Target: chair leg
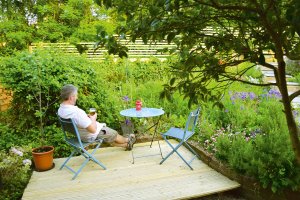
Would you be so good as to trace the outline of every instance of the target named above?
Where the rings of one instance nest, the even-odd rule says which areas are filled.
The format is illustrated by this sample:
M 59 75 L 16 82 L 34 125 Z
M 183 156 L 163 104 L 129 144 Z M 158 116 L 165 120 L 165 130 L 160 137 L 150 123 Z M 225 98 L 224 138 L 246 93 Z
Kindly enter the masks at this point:
M 87 152 L 82 153 L 83 156 L 87 158 L 85 160 L 84 162 L 80 167 L 75 173 L 75 174 L 72 179 L 73 180 L 77 177 L 82 170 L 87 164 L 89 160 L 91 160 L 95 162 L 95 163 L 99 165 L 105 170 L 106 170 L 106 167 L 100 162 L 91 154 L 86 151 Z M 95 151 L 94 149 L 93 154 Z
M 88 155 L 87 156 L 87 159 L 91 160 L 102 167 L 105 171 L 106 169 L 106 167 L 99 161 L 94 157 L 94 154 L 101 144 L 100 142 L 94 149 L 90 154 L 88 151 L 84 150 L 84 154 Z
M 76 149 L 74 149 L 69 156 L 62 165 L 61 164 L 60 170 L 63 169 L 63 168 L 70 159 L 71 159 L 75 152 L 77 152 Z
M 88 161 L 92 160 L 94 162 L 100 166 L 105 170 L 106 170 L 106 167 L 99 161 L 94 157 L 94 154 L 100 145 L 99 143 L 94 150 L 90 153 L 85 150 L 86 149 L 79 151 L 78 149 L 74 148 L 74 149 L 70 155 L 62 165 L 60 168 L 60 170 L 64 167 L 65 167 L 73 173 L 75 175 L 72 178 L 73 181 L 79 174 L 86 165 L 87 165 Z M 77 171 L 73 170 L 72 168 L 67 165 L 66 165 L 68 161 L 72 158 L 75 152 L 79 152 L 84 158 L 85 156 L 85 161 L 83 163 Z
M 161 164 L 169 157 L 177 150 L 175 149 L 178 149 L 180 145 L 179 144 L 174 148 L 172 144 L 164 137 L 164 139 L 167 143 L 172 149 L 172 150 L 167 156 L 166 155 L 164 159 L 163 157 L 163 160 L 159 163 Z
M 176 151 L 175 151 L 180 158 L 188 165 L 191 170 L 193 170 L 193 169 L 189 163 L 180 155 L 182 154 L 180 154 Z
M 106 167 L 99 161 L 91 154 L 88 154 L 89 158 L 87 159 L 91 160 L 102 167 L 105 171 L 106 169 Z
M 84 167 L 85 167 L 89 160 L 89 158 L 87 158 L 81 166 L 76 172 L 72 179 L 73 180 L 77 177 Z
M 186 142 L 184 142 L 185 144 L 188 148 L 195 156 L 199 158 L 198 152 L 197 154 L 194 149 Z
M 175 152 L 185 163 L 192 171 L 193 169 L 189 163 L 184 159 L 178 151 L 177 151 L 180 146 L 182 146 L 183 143 L 186 143 L 184 142 L 183 141 L 178 144 L 174 149 L 174 146 L 165 138 L 164 138 L 165 140 L 172 149 L 172 151 L 159 163 L 161 164 L 169 157 Z M 193 149 L 192 151 L 194 152 Z

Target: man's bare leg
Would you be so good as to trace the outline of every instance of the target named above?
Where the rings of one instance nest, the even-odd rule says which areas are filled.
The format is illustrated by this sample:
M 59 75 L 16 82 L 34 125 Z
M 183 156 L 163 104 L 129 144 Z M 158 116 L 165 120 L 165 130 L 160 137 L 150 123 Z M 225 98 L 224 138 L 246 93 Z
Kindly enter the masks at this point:
M 115 146 L 122 147 L 126 148 L 128 146 L 129 138 L 124 137 L 118 134 L 113 144 Z M 134 134 L 129 135 L 132 137 L 135 137 Z

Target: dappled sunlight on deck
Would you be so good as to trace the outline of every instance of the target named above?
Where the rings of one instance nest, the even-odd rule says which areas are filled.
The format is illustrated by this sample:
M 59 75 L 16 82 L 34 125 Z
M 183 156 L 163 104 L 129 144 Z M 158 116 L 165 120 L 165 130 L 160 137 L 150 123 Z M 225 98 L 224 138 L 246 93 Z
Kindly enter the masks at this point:
M 157 142 L 154 142 L 154 146 L 149 149 L 149 143 L 136 144 L 134 148 L 134 155 L 137 156 L 155 154 L 157 155 L 134 159 L 136 164 L 132 164 L 131 152 L 117 147 L 100 148 L 97 152 L 95 157 L 101 161 L 108 169 L 104 170 L 93 162 L 89 162 L 76 179 L 71 181 L 73 174 L 66 169 L 58 170 L 65 158 L 55 159 L 55 168 L 46 172 L 34 172 L 28 185 L 23 195 L 23 200 L 36 199 L 135 199 L 185 199 L 203 196 L 236 188 L 240 185 L 218 173 L 204 163 L 200 159 L 195 159 L 192 164 L 195 170 L 190 170 L 186 164 L 176 155 L 172 155 L 167 161 L 160 166 L 161 157 L 159 151 Z M 84 159 L 83 157 L 74 157 L 68 164 L 76 169 L 80 166 Z M 161 140 L 162 153 L 165 155 L 170 151 L 170 147 Z M 193 155 L 186 149 L 182 146 L 180 152 L 187 158 Z

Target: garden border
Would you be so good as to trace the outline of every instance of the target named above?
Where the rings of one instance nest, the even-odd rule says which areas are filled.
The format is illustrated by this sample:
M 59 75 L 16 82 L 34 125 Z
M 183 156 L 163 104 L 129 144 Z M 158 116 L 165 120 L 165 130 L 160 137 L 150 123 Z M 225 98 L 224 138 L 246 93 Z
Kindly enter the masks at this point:
M 285 190 L 279 193 L 273 193 L 271 188 L 263 188 L 261 184 L 255 179 L 250 177 L 239 174 L 232 169 L 227 165 L 219 161 L 211 154 L 206 151 L 198 145 L 196 141 L 192 141 L 187 143 L 198 153 L 202 161 L 215 170 L 227 177 L 241 184 L 240 193 L 246 198 L 250 200 L 283 200 L 298 199 L 300 196 L 300 191 Z

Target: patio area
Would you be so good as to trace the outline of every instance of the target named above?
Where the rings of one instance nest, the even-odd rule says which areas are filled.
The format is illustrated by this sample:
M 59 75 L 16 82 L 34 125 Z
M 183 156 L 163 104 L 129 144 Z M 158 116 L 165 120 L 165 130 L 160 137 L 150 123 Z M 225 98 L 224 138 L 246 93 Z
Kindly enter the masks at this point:
M 136 144 L 133 151 L 135 156 L 158 154 L 141 158 L 135 158 L 135 164 L 131 164 L 132 160 L 131 152 L 117 147 L 100 148 L 97 152 L 95 157 L 108 168 L 104 170 L 93 162 L 89 162 L 87 165 L 75 180 L 71 180 L 73 175 L 66 169 L 60 170 L 58 169 L 66 158 L 54 159 L 55 168 L 46 172 L 34 172 L 27 187 L 24 192 L 22 200 L 41 199 L 116 199 L 189 199 L 208 195 L 238 188 L 240 185 L 217 172 L 198 159 L 195 159 L 192 164 L 195 170 L 190 170 L 185 164 L 177 155 L 173 155 L 160 165 L 161 158 L 157 142 L 154 142 L 154 146 L 149 148 L 150 142 Z M 83 157 L 75 157 L 69 162 L 71 166 L 77 169 L 83 161 Z M 166 155 L 171 149 L 165 142 L 161 141 L 163 155 Z M 187 158 L 193 155 L 186 149 L 182 146 L 180 152 Z M 176 141 L 171 142 L 176 143 Z

